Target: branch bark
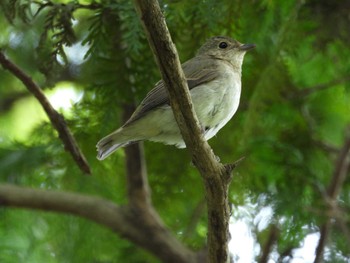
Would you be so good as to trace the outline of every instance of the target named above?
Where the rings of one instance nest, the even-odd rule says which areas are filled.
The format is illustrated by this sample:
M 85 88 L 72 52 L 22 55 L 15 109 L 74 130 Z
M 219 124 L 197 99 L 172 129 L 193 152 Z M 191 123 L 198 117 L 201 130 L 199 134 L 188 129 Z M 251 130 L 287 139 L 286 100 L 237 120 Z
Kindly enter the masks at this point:
M 70 214 L 80 216 L 91 220 L 95 222 L 108 227 L 124 236 L 132 236 L 133 232 L 128 228 L 129 224 L 125 218 L 125 209 L 116 205 L 109 201 L 100 198 L 65 192 L 51 191 L 35 189 L 4 184 L 0 184 L 0 206 L 16 207 L 30 209 L 36 209 L 46 211 L 51 211 Z M 126 227 L 123 227 L 124 223 Z
M 76 163 L 83 172 L 87 174 L 91 174 L 90 167 L 85 157 L 81 151 L 76 141 L 66 123 L 64 117 L 60 114 L 54 109 L 45 95 L 40 88 L 25 72 L 12 62 L 6 58 L 4 54 L 0 50 L 0 63 L 4 69 L 8 70 L 17 78 L 21 81 L 28 90 L 30 92 L 34 95 L 41 105 L 48 116 L 53 126 L 57 131 L 61 140 L 64 145 L 66 150 L 69 151 Z
M 161 11 L 159 4 L 156 0 L 134 0 L 135 8 L 145 29 L 147 38 L 161 72 L 162 77 L 168 92 L 172 109 L 177 122 L 186 145 L 192 156 L 192 160 L 201 174 L 205 184 L 208 216 L 208 253 L 210 262 L 229 262 L 229 256 L 228 250 L 229 232 L 228 228 L 230 215 L 228 197 L 228 189 L 232 174 L 232 170 L 236 165 L 224 165 L 218 162 L 212 150 L 203 137 L 199 123 L 193 108 L 186 80 L 182 70 L 178 55 L 166 25 L 165 19 Z
M 112 202 L 101 198 L 89 196 L 73 193 L 33 189 L 11 185 L 3 184 L 0 187 L 0 205 L 4 206 L 31 209 L 38 209 L 44 211 L 48 211 L 57 212 L 79 216 L 93 221 L 108 228 L 139 246 L 151 252 L 164 262 L 178 263 L 185 263 L 204 262 L 199 260 L 200 255 L 183 246 L 160 222 L 160 220 L 154 210 L 149 210 L 149 213 L 142 213 L 130 206 L 118 206 Z
M 340 152 L 336 161 L 335 167 L 331 181 L 327 191 L 326 201 L 330 206 L 333 211 L 337 209 L 337 199 L 346 178 L 350 170 L 350 128 L 348 133 L 348 135 Z M 331 228 L 331 218 L 328 218 L 326 222 L 321 226 L 320 234 L 320 238 L 316 250 L 316 254 L 315 258 L 314 263 L 319 263 L 323 261 L 323 254 Z

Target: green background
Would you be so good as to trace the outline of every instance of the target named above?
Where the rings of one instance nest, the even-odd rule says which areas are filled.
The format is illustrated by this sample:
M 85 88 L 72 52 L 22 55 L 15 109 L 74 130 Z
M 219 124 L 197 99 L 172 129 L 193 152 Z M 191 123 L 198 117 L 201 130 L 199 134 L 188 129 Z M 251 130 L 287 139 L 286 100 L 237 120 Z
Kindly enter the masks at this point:
M 335 168 L 335 161 L 344 142 L 350 120 L 350 91 L 349 76 L 350 66 L 349 1 L 256 1 L 250 0 L 232 1 L 216 0 L 194 1 L 160 1 L 169 28 L 182 62 L 192 57 L 207 38 L 217 35 L 231 36 L 243 43 L 255 43 L 258 47 L 246 55 L 243 67 L 241 104 L 235 116 L 209 143 L 224 163 L 246 157 L 235 171 L 230 193 L 234 220 L 243 219 L 248 222 L 257 250 L 252 251 L 257 261 L 272 228 L 277 227 L 279 233 L 271 258 L 286 263 L 308 234 L 317 233 L 330 214 L 325 195 Z M 20 82 L 8 72 L 0 69 L 0 182 L 36 188 L 71 191 L 107 198 L 119 204 L 126 204 L 124 151 L 120 150 L 101 163 L 96 159 L 95 145 L 98 140 L 121 125 L 124 105 L 138 104 L 160 77 L 158 70 L 131 1 L 39 1 L 41 5 L 51 3 L 42 8 L 34 1 L 6 1 L 1 1 L 0 31 L 0 47 L 7 57 L 19 66 L 38 83 L 64 116 L 92 168 L 93 175 L 89 177 L 83 175 L 65 149 L 40 106 Z M 106 229 L 86 220 L 66 215 L 2 207 L 0 211 L 0 262 L 159 262 L 155 257 Z M 202 182 L 186 151 L 155 143 L 145 142 L 145 151 L 153 204 L 168 227 L 183 243 L 196 250 L 204 246 L 206 237 L 206 215 Z M 348 262 L 350 253 L 349 246 L 349 230 L 350 186 L 347 177 L 337 198 L 340 217 L 332 221 L 332 230 L 325 256 L 325 262 Z M 264 219 L 264 227 L 259 227 L 258 213 L 265 207 L 272 208 L 272 213 Z M 86 5 L 94 8 L 82 8 Z

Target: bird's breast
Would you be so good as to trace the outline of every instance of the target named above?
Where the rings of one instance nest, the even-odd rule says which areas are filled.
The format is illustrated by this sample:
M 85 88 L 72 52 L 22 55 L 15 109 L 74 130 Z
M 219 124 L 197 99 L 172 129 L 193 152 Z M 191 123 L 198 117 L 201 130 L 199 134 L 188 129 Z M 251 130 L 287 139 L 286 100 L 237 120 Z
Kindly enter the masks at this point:
M 215 135 L 233 116 L 237 110 L 239 105 L 241 90 L 241 78 L 240 73 L 237 73 L 231 70 L 227 70 L 218 78 L 210 82 L 197 87 L 192 90 L 192 98 L 198 118 L 202 125 L 206 130 L 205 135 L 206 139 L 209 139 Z

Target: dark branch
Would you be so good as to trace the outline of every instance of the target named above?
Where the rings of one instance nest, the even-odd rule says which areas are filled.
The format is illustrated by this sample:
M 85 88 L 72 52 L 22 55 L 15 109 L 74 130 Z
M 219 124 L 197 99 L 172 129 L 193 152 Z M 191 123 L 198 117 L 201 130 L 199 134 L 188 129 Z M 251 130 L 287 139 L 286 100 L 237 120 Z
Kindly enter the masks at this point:
M 272 225 L 270 231 L 268 238 L 263 248 L 262 254 L 260 259 L 259 262 L 260 263 L 267 263 L 269 259 L 269 257 L 271 253 L 272 248 L 276 242 L 276 241 L 278 237 L 279 231 L 276 225 Z
M 323 262 L 323 255 L 324 249 L 326 245 L 331 228 L 331 224 L 330 220 L 326 220 L 328 221 L 322 225 L 320 231 L 320 238 L 317 245 L 315 254 L 316 254 L 314 261 L 314 263 L 319 263 Z
M 292 246 L 290 246 L 285 249 L 285 250 L 281 252 L 277 262 L 280 263 L 290 262 L 293 258 L 293 250 L 296 248 Z M 290 261 L 286 261 L 287 258 Z
M 48 116 L 52 124 L 57 131 L 64 145 L 66 150 L 69 151 L 75 161 L 79 167 L 83 172 L 87 174 L 92 174 L 88 163 L 66 123 L 63 116 L 56 111 L 52 106 L 47 98 L 38 85 L 21 69 L 16 65 L 6 58 L 4 54 L 0 51 L 0 63 L 3 67 L 3 68 L 8 70 L 25 85 L 25 86 L 37 99 L 42 106 L 44 110 Z

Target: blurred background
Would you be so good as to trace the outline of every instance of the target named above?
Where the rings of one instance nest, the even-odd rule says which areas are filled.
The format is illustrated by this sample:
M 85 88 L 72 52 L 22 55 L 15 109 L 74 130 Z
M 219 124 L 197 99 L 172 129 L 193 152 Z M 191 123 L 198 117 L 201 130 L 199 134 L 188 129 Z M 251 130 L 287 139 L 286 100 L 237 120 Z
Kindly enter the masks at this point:
M 331 183 L 337 172 L 337 161 L 349 135 L 350 115 L 350 15 L 350 1 L 290 0 L 285 1 L 267 0 L 205 0 L 199 1 L 169 0 L 160 2 L 169 28 L 182 62 L 192 57 L 207 38 L 218 35 L 230 36 L 244 43 L 255 43 L 257 47 L 246 55 L 243 67 L 241 104 L 235 116 L 209 143 L 223 163 L 232 162 L 244 156 L 244 160 L 235 171 L 230 190 L 232 208 L 230 248 L 235 262 L 261 262 L 267 248 L 268 262 L 314 262 L 316 249 L 324 226 L 328 225 L 326 246 L 322 257 L 325 262 L 350 262 L 350 188 L 349 171 L 333 196 L 329 193 Z M 96 158 L 96 142 L 122 124 L 122 115 L 128 106 L 137 105 L 159 79 L 160 75 L 131 1 L 46 1 L 2 0 L 0 4 L 0 49 L 7 57 L 26 72 L 43 90 L 56 110 L 62 113 L 91 167 L 93 176 L 84 176 L 67 152 L 37 100 L 30 94 L 20 81 L 0 67 L 0 182 L 36 188 L 70 191 L 107 198 L 119 204 L 126 203 L 124 151 L 120 150 L 101 163 Z M 86 220 L 68 215 L 6 208 L 0 208 L 0 262 L 159 262 L 157 258 L 106 229 Z M 153 204 L 168 227 L 185 244 L 195 250 L 203 248 L 206 238 L 206 215 L 203 185 L 199 174 L 193 166 L 186 150 L 147 141 L 144 145 Z

